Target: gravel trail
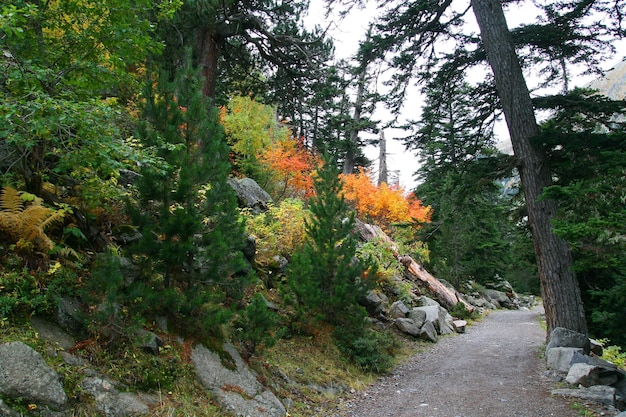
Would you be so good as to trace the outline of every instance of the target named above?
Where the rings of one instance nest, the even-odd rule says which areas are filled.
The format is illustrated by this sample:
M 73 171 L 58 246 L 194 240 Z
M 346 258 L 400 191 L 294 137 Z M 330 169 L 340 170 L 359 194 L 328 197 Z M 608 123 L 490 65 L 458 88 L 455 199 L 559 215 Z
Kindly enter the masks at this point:
M 339 417 L 548 417 L 574 417 L 580 415 L 570 407 L 565 399 L 550 396 L 550 387 L 554 386 L 545 373 L 545 362 L 540 356 L 545 337 L 545 330 L 541 328 L 538 317 L 542 310 L 534 309 L 533 311 L 517 310 L 500 310 L 493 312 L 480 322 L 467 328 L 466 333 L 444 338 L 393 371 L 391 375 L 380 379 L 377 383 L 342 403 L 334 416 Z

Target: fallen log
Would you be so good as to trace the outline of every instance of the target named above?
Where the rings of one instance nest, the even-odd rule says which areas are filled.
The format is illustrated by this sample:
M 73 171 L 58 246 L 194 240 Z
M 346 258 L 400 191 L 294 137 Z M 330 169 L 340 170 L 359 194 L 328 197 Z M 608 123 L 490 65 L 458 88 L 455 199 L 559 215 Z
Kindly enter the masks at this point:
M 475 308 L 468 303 L 454 290 L 446 286 L 440 281 L 432 275 L 408 255 L 400 255 L 398 248 L 394 241 L 378 226 L 367 224 L 357 220 L 356 227 L 362 239 L 368 241 L 379 239 L 390 245 L 393 255 L 405 268 L 406 273 L 422 282 L 444 308 L 451 310 L 457 303 L 461 302 L 468 311 L 472 312 Z

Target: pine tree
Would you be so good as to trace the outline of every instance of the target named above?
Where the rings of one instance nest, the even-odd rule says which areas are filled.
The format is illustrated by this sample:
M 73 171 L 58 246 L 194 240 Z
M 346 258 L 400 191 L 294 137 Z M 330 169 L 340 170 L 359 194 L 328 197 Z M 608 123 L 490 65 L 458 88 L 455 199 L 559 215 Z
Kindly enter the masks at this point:
M 293 256 L 292 265 L 288 271 L 289 285 L 296 295 L 300 310 L 310 316 L 318 317 L 339 327 L 357 323 L 363 319 L 365 314 L 358 302 L 367 290 L 369 281 L 363 277 L 371 267 L 369 261 L 356 258 L 357 240 L 353 233 L 355 221 L 354 216 L 342 196 L 342 187 L 337 166 L 326 157 L 325 165 L 318 173 L 319 175 L 315 182 L 316 195 L 312 198 L 309 208 L 312 214 L 311 220 L 306 223 L 306 232 L 309 238 L 301 251 Z
M 139 202 L 129 209 L 132 217 L 141 230 L 142 238 L 132 250 L 144 260 L 143 277 L 133 288 L 135 295 L 146 301 L 143 306 L 138 306 L 149 314 L 157 312 L 186 320 L 190 330 L 214 331 L 226 318 L 223 308 L 217 306 L 231 298 L 240 298 L 246 280 L 243 272 L 243 225 L 239 220 L 235 195 L 227 183 L 229 173 L 228 150 L 221 127 L 218 123 L 216 110 L 207 104 L 201 93 L 201 80 L 188 55 L 184 66 L 176 75 L 173 82 L 168 82 L 168 74 L 162 72 L 154 91 L 150 82 L 146 93 L 145 120 L 138 134 L 145 146 L 154 150 L 162 163 L 144 166 L 138 184 Z M 213 328 L 203 329 L 204 324 Z
M 487 122 L 490 112 L 489 106 L 476 99 L 472 87 L 456 76 L 463 74 L 452 74 L 435 76 L 425 88 L 428 96 L 421 121 L 415 124 L 415 133 L 404 141 L 408 146 L 416 150 L 421 163 L 418 175 L 422 181 L 415 193 L 434 209 L 432 223 L 424 225 L 421 234 L 426 238 L 431 252 L 432 266 L 437 275 L 448 280 L 457 286 L 471 279 L 484 284 L 499 275 L 504 277 L 511 262 L 510 242 L 506 240 L 514 226 L 513 220 L 505 214 L 511 201 L 496 181 L 501 178 L 512 176 L 512 164 L 506 163 L 509 158 L 497 152 L 494 145 L 495 139 Z
M 614 344 L 626 347 L 626 336 L 623 330 L 626 314 L 625 304 L 626 296 L 626 242 L 623 231 L 626 220 L 626 207 L 624 203 L 626 192 L 626 128 L 620 117 L 615 115 L 623 112 L 625 102 L 613 101 L 586 91 L 575 90 L 568 95 L 549 97 L 535 101 L 536 107 L 554 109 L 553 117 L 543 123 L 541 140 L 555 174 L 555 184 L 545 190 L 544 194 L 558 202 L 558 210 L 553 222 L 555 233 L 569 244 L 573 254 L 574 266 L 580 284 L 591 336 L 597 338 L 607 337 Z

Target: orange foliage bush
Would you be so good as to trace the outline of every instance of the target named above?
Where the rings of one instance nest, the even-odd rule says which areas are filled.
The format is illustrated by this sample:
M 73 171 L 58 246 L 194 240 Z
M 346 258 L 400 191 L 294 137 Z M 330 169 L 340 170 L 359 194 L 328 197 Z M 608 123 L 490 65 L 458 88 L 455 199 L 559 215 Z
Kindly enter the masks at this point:
M 305 147 L 301 140 L 294 138 L 290 135 L 285 136 L 275 141 L 266 149 L 261 151 L 259 158 L 261 165 L 265 166 L 271 174 L 272 180 L 276 187 L 275 194 L 278 199 L 298 197 L 310 197 L 314 191 L 314 173 L 321 161 L 310 151 Z
M 407 196 L 402 188 L 391 187 L 384 183 L 380 186 L 374 185 L 370 179 L 368 171 L 360 170 L 357 174 L 342 175 L 344 186 L 344 197 L 353 207 L 360 218 L 379 225 L 384 228 L 388 228 L 393 223 L 407 223 L 416 222 L 420 223 L 430 221 L 431 211 L 430 206 L 423 206 L 420 200 L 412 193 Z

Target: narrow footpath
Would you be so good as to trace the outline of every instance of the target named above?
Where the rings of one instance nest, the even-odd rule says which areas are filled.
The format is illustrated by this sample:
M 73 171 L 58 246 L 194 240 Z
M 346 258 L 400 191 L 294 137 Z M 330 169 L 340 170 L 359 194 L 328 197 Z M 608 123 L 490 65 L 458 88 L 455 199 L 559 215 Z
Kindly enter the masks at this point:
M 518 310 L 501 310 L 493 312 L 480 322 L 467 328 L 466 333 L 444 338 L 396 369 L 391 375 L 380 379 L 377 383 L 365 391 L 356 393 L 354 397 L 343 402 L 333 416 L 340 417 L 548 417 L 579 417 L 579 412 L 572 409 L 565 399 L 550 396 L 550 387 L 554 386 L 546 374 L 545 362 L 541 355 L 545 340 L 545 330 L 539 325 L 540 308 L 532 311 Z

